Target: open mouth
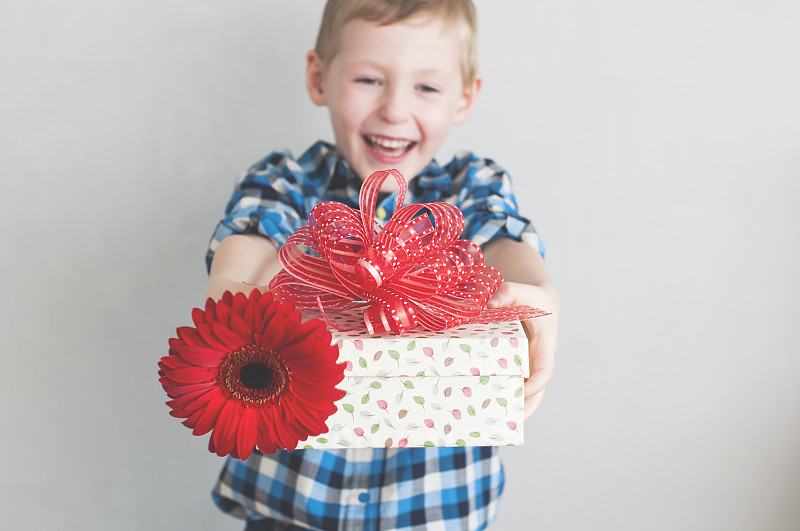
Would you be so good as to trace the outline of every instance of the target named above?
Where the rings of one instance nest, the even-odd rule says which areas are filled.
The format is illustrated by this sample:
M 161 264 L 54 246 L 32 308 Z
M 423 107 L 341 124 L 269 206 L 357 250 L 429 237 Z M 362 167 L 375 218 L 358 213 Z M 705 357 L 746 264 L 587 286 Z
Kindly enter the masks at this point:
M 410 140 L 398 139 L 372 135 L 364 135 L 363 137 L 366 143 L 373 152 L 380 156 L 390 158 L 397 158 L 403 156 L 418 143 Z

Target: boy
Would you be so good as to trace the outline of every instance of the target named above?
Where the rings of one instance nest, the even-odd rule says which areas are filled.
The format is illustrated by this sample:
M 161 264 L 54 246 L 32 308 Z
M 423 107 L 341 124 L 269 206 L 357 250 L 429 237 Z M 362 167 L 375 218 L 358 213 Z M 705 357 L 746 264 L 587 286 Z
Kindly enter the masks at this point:
M 468 119 L 483 81 L 475 70 L 475 12 L 470 0 L 410 1 L 370 0 L 328 0 L 316 46 L 307 56 L 307 90 L 314 104 L 328 107 L 337 145 L 318 142 L 296 161 L 287 153 L 274 153 L 252 167 L 240 182 L 213 237 L 208 256 L 210 268 L 208 296 L 217 298 L 225 291 L 248 291 L 254 285 L 265 286 L 280 269 L 277 250 L 306 219 L 311 207 L 324 200 L 337 200 L 356 207 L 360 182 L 375 171 L 396 167 L 410 180 L 406 203 L 449 201 L 463 209 L 466 224 L 463 236 L 482 246 L 486 262 L 500 270 L 506 280 L 490 300 L 490 306 L 531 305 L 545 309 L 554 315 L 525 322 L 530 338 L 531 377 L 525 382 L 525 414 L 527 419 L 539 405 L 552 375 L 557 331 L 558 297 L 538 249 L 538 239 L 530 222 L 518 214 L 508 175 L 491 161 L 464 153 L 442 168 L 433 159 L 451 127 Z M 245 462 L 229 459 L 213 493 L 221 509 L 248 520 L 248 529 L 484 529 L 495 516 L 504 476 L 496 448 L 440 448 L 280 451 L 268 457 L 256 452 Z M 376 213 L 382 222 L 389 218 L 394 207 L 396 183 L 388 179 Z

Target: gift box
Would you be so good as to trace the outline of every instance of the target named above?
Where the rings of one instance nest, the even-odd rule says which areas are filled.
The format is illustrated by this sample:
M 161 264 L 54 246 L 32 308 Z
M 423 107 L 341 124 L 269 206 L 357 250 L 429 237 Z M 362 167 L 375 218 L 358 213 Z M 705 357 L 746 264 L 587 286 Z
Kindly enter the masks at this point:
M 210 432 L 209 451 L 245 460 L 255 448 L 267 455 L 279 449 L 318 448 L 522 445 L 523 381 L 528 375 L 528 343 L 519 320 L 547 314 L 533 307 L 486 308 L 487 302 L 503 280 L 500 272 L 484 264 L 482 252 L 473 242 L 459 239 L 465 221 L 457 207 L 442 202 L 403 206 L 407 182 L 397 170 L 376 172 L 363 183 L 358 211 L 333 200 L 313 207 L 306 226 L 300 227 L 278 251 L 283 269 L 271 280 L 266 293 L 254 289 L 248 294 L 226 292 L 218 302 L 208 298 L 205 308 L 192 311 L 193 327 L 180 327 L 159 364 L 159 380 L 170 398 L 171 413 L 200 436 Z M 399 187 L 395 212 L 385 226 L 376 223 L 374 214 L 380 187 L 391 176 Z
M 339 348 L 339 362 L 345 364 L 345 379 L 337 386 L 347 394 L 335 403 L 337 410 L 325 421 L 330 432 L 299 442 L 298 448 L 318 448 L 460 446 L 486 446 L 519 445 L 523 443 L 523 381 L 529 375 L 527 339 L 519 321 L 487 324 L 467 324 L 439 332 L 422 332 L 371 336 L 363 328 L 342 333 L 331 327 L 334 342 Z M 341 328 L 356 321 L 357 317 L 341 314 L 328 317 Z

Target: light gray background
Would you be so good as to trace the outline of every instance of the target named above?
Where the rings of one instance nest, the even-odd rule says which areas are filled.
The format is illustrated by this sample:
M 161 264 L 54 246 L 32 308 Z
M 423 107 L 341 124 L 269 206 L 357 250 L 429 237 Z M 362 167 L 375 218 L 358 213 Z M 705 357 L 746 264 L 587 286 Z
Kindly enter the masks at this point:
M 498 160 L 512 173 L 524 213 L 534 220 L 548 247 L 548 260 L 564 301 L 557 371 L 542 408 L 526 426 L 527 445 L 503 451 L 509 480 L 496 529 L 577 530 L 795 530 L 800 528 L 800 367 L 798 352 L 800 240 L 800 3 L 793 1 L 555 1 L 518 2 L 478 0 L 484 89 L 472 119 L 453 133 L 439 158 L 465 147 Z M 157 530 L 242 528 L 213 507 L 208 493 L 222 462 L 168 414 L 155 369 L 176 326 L 189 323 L 189 309 L 203 302 L 205 245 L 240 172 L 273 148 L 290 147 L 298 153 L 319 137 L 331 139 L 326 112 L 308 102 L 303 81 L 304 54 L 312 45 L 323 1 L 3 0 L 0 4 L 0 212 L 3 219 L 0 410 L 0 516 L 3 529 Z

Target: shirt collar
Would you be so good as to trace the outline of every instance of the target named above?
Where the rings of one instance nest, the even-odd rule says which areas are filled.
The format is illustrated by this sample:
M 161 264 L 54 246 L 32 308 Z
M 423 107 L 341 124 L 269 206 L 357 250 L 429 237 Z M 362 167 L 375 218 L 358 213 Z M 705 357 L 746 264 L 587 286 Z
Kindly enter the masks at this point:
M 435 159 L 434 159 L 423 169 L 414 181 L 415 188 L 419 188 L 421 194 L 427 192 L 441 192 L 442 195 L 447 196 L 452 195 L 453 185 L 453 177 L 441 167 Z M 417 194 L 414 190 L 411 192 Z
M 405 203 L 409 204 L 422 201 L 428 202 L 432 200 L 423 198 L 433 193 L 437 198 L 441 196 L 447 197 L 453 194 L 453 177 L 440 166 L 434 158 L 415 178 L 409 179 L 409 190 Z M 359 192 L 362 182 L 350 165 L 334 146 L 330 146 L 335 156 L 334 179 L 345 181 L 346 195 L 354 207 L 358 207 Z M 382 197 L 381 204 L 393 203 L 397 193 L 393 193 L 386 197 Z M 391 201 L 387 201 L 390 197 Z
M 351 207 L 357 208 L 359 203 L 359 193 L 362 182 L 349 164 L 333 145 L 328 145 L 332 163 L 331 173 L 332 177 L 331 186 L 333 188 L 343 189 L 342 199 L 346 198 Z

